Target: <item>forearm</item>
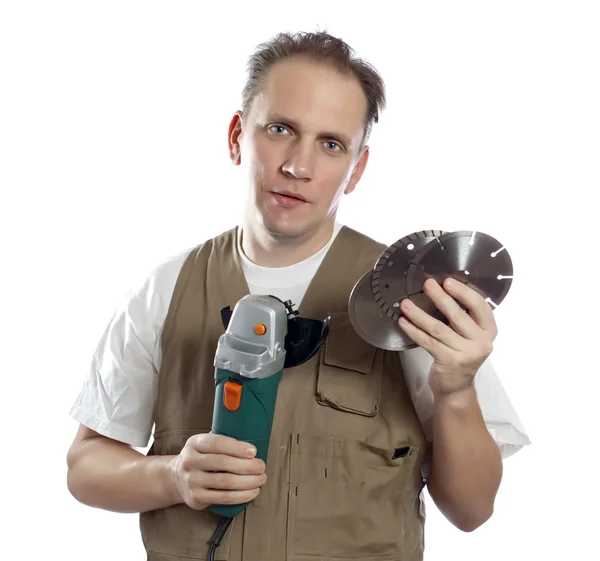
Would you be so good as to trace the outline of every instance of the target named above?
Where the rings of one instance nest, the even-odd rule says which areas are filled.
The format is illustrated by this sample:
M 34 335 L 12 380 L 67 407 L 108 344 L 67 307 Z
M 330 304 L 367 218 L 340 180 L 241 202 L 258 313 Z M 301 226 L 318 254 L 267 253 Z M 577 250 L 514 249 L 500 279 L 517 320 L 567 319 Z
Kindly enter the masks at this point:
M 432 498 L 440 510 L 451 522 L 464 531 L 472 531 L 482 524 L 492 515 L 495 499 L 502 477 L 502 459 L 498 448 L 486 427 L 477 399 L 475 390 L 473 386 L 459 394 L 451 394 L 441 397 L 436 396 L 434 407 L 433 432 L 433 451 L 428 488 Z
M 170 464 L 172 456 L 146 456 L 123 444 L 101 437 L 94 437 L 81 442 L 68 455 L 68 487 L 73 496 L 79 501 L 90 506 L 118 512 L 142 512 L 170 506 L 180 502 L 173 480 Z

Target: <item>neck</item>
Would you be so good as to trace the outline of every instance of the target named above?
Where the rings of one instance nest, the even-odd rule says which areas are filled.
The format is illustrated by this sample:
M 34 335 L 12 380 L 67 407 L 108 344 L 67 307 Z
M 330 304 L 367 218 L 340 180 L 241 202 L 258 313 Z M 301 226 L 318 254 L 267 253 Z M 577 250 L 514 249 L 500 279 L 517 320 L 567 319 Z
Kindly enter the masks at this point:
M 334 216 L 329 220 L 316 229 L 299 236 L 278 236 L 266 231 L 262 226 L 253 224 L 249 219 L 244 220 L 241 242 L 242 250 L 248 259 L 259 266 L 268 267 L 284 267 L 296 264 L 312 256 L 322 249 L 330 241 L 334 228 Z

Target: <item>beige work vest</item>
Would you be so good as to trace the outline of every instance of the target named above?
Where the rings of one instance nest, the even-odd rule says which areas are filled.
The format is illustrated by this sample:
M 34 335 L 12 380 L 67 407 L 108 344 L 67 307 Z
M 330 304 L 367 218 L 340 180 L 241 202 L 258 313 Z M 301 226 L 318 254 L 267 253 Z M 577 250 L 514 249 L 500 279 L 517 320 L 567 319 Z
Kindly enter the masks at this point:
M 422 485 L 421 469 L 427 444 L 406 385 L 398 353 L 383 351 L 368 344 L 354 332 L 348 316 L 348 297 L 356 281 L 373 266 L 385 246 L 347 227 L 342 227 L 312 281 L 298 310 L 302 317 L 321 319 L 331 314 L 332 322 L 326 343 L 319 353 L 302 365 L 285 370 L 279 389 L 267 462 L 267 482 L 258 497 L 234 521 L 217 551 L 216 559 L 232 561 L 349 561 L 422 561 L 424 535 L 420 504 Z M 164 327 L 154 438 L 149 454 L 165 455 L 178 454 L 190 436 L 211 431 L 214 396 L 214 358 L 219 337 L 224 331 L 219 310 L 234 305 L 249 292 L 236 247 L 236 228 L 196 247 L 187 259 L 178 277 Z M 210 539 L 219 521 L 209 510 L 197 511 L 183 504 L 140 514 L 140 524 L 143 542 L 150 561 L 207 559 Z

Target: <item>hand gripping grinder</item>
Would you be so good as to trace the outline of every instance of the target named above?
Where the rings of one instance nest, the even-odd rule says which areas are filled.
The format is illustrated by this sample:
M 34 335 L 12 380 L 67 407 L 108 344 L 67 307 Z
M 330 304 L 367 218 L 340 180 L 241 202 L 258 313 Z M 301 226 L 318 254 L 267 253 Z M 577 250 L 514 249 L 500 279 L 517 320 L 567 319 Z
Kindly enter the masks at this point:
M 219 339 L 214 361 L 215 371 L 215 397 L 212 427 L 212 432 L 253 444 L 257 450 L 256 457 L 266 462 L 278 390 L 284 369 L 302 364 L 314 356 L 323 344 L 329 331 L 330 315 L 322 320 L 300 318 L 290 301 L 283 302 L 275 296 L 250 294 L 238 301 L 232 312 L 230 307 L 221 309 L 221 316 L 226 331 Z M 232 519 L 246 508 L 249 503 L 235 505 L 213 505 L 208 509 L 224 518 L 212 541 L 214 547 L 218 546 Z

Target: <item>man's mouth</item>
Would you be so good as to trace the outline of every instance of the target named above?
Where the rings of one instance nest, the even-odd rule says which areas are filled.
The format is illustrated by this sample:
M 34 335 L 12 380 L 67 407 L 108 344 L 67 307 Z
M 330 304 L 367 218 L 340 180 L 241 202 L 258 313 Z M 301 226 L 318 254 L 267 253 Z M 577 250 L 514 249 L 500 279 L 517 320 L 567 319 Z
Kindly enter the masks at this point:
M 290 198 L 299 200 L 306 203 L 306 199 L 301 195 L 300 194 L 286 191 L 282 191 L 280 192 L 274 192 L 275 195 L 279 195 Z
M 283 208 L 287 209 L 291 209 L 305 205 L 307 202 L 304 197 L 296 193 L 285 191 L 279 192 L 272 192 L 273 198 L 278 205 Z

